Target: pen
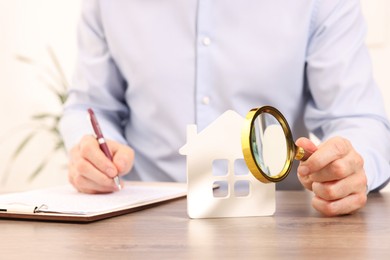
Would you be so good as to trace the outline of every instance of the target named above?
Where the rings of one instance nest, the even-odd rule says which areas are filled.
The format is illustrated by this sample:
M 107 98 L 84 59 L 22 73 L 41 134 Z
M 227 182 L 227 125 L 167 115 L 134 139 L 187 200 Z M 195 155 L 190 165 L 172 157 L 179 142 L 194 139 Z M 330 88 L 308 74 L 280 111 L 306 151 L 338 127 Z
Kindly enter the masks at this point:
M 89 107 L 88 111 L 91 123 L 96 136 L 97 136 L 97 140 L 99 144 L 100 149 L 103 151 L 107 158 L 109 158 L 112 162 L 113 160 L 113 159 L 106 142 L 103 135 L 96 117 L 92 109 L 90 108 Z M 119 190 L 121 190 L 121 188 L 119 178 L 117 175 L 116 177 L 114 177 L 115 184 L 116 184 Z

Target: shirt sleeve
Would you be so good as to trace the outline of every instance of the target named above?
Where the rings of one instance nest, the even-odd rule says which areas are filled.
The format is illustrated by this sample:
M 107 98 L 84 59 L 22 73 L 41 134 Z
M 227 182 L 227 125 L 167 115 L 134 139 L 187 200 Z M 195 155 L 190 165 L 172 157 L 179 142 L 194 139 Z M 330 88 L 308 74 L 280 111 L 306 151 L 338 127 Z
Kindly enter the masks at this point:
M 364 166 L 368 181 L 368 190 L 375 190 L 390 178 L 390 128 L 380 91 L 372 77 L 372 70 L 368 50 L 364 43 L 366 34 L 365 22 L 362 16 L 359 1 L 335 1 L 319 1 L 318 11 L 313 18 L 311 36 L 307 50 L 307 56 L 306 79 L 310 98 L 305 111 L 305 121 L 309 130 L 322 140 L 335 136 L 341 136 L 349 139 L 354 147 L 364 157 Z
M 112 57 L 106 40 L 99 9 L 98 1 L 92 0 L 87 0 L 83 2 L 78 30 L 78 57 L 75 74 L 72 83 L 68 92 L 68 97 L 64 107 L 64 111 L 63 116 L 60 122 L 60 130 L 64 140 L 66 148 L 70 149 L 79 142 L 82 136 L 93 133 L 87 115 L 87 108 L 93 108 L 100 123 L 103 133 L 107 139 L 113 139 L 125 143 L 122 126 L 124 118 L 128 118 L 128 107 L 124 99 L 124 94 L 126 90 L 126 83 L 121 74 Z

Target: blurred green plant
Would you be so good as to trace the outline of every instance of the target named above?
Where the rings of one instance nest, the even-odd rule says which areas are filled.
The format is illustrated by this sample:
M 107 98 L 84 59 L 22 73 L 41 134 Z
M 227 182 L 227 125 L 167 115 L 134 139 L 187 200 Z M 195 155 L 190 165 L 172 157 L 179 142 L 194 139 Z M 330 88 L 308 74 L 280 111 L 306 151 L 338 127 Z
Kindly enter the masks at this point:
M 44 112 L 32 115 L 29 127 L 27 127 L 28 131 L 18 143 L 13 151 L 4 171 L 2 178 L 2 184 L 6 183 L 11 173 L 12 167 L 17 159 L 22 153 L 33 141 L 39 134 L 44 133 L 48 134 L 54 138 L 54 147 L 46 154 L 45 154 L 38 164 L 28 176 L 28 181 L 31 182 L 41 173 L 48 164 L 54 154 L 61 151 L 66 152 L 62 137 L 61 137 L 58 126 L 62 113 Z M 17 55 L 16 59 L 21 62 L 38 70 L 40 79 L 45 87 L 46 87 L 53 93 L 57 100 L 59 105 L 62 108 L 67 98 L 67 90 L 69 85 L 59 61 L 52 48 L 50 46 L 46 48 L 51 65 L 45 66 L 35 60 L 22 55 Z M 26 125 L 20 125 L 19 129 L 26 129 Z

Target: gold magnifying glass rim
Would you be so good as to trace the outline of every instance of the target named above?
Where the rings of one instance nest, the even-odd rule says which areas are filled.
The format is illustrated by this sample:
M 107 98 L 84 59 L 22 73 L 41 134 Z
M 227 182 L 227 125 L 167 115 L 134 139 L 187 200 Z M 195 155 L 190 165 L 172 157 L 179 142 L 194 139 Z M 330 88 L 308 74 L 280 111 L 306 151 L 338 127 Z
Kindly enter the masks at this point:
M 291 169 L 293 162 L 295 154 L 295 144 L 294 144 L 290 128 L 285 118 L 279 110 L 274 107 L 270 106 L 264 106 L 252 109 L 247 113 L 241 136 L 242 150 L 244 158 L 249 170 L 255 178 L 264 183 L 277 182 L 281 181 L 287 177 Z M 286 138 L 287 150 L 287 156 L 286 162 L 281 172 L 274 176 L 270 176 L 265 173 L 259 166 L 256 162 L 252 147 L 252 137 L 254 125 L 254 122 L 258 116 L 263 113 L 267 113 L 273 116 L 280 124 L 283 130 L 284 134 Z

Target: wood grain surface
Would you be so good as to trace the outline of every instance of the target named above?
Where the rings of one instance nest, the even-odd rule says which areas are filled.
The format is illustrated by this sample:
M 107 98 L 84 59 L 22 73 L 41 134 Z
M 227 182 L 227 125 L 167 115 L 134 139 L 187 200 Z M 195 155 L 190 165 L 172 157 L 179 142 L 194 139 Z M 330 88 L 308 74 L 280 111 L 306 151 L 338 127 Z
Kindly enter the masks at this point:
M 277 191 L 277 211 L 273 217 L 224 218 L 214 219 L 189 219 L 186 213 L 186 199 L 180 199 L 151 208 L 129 214 L 87 224 L 79 224 L 15 220 L 0 220 L 1 234 L 1 259 L 118 259 L 261 259 L 390 259 L 390 193 L 382 193 L 370 194 L 367 207 L 352 215 L 330 218 L 323 216 L 310 207 L 311 194 L 301 191 Z

